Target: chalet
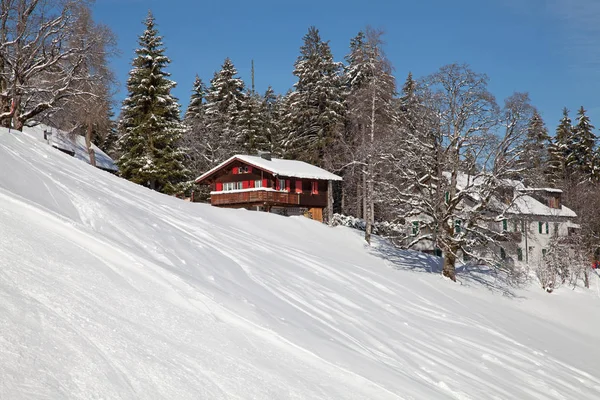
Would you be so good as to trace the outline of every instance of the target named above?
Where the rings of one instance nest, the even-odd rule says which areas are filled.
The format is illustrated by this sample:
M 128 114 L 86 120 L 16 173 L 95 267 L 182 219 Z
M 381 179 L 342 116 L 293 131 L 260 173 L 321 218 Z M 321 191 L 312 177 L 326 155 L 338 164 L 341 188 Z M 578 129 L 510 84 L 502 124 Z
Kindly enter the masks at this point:
M 269 153 L 264 153 L 259 156 L 239 155 L 234 156 L 197 178 L 195 182 L 202 185 L 211 185 L 210 201 L 213 206 L 235 208 L 243 208 L 276 213 L 284 215 L 304 215 L 318 221 L 323 221 L 323 210 L 333 202 L 330 198 L 332 181 L 341 181 L 342 178 L 323 169 L 300 161 L 272 158 Z

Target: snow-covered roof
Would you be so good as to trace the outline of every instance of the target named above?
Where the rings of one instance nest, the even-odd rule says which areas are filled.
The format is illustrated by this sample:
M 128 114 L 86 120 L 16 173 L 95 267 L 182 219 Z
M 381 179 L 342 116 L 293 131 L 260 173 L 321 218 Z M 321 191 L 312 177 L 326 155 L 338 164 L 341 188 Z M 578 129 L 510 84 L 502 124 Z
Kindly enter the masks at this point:
M 561 205 L 561 208 L 552 208 L 528 195 L 521 195 L 516 197 L 508 211 L 510 213 L 525 215 L 550 216 L 574 218 L 578 216 L 576 213 L 568 207 Z
M 74 157 L 90 164 L 90 159 L 84 137 L 79 135 L 71 135 L 59 129 L 43 124 L 38 124 L 34 126 L 24 126 L 23 133 L 27 134 L 41 141 L 45 141 L 56 148 L 74 153 Z M 95 154 L 96 167 L 106 170 L 117 172 L 118 168 L 112 158 L 92 143 L 92 148 Z M 49 132 L 48 141 L 44 140 L 44 131 Z
M 563 205 L 559 208 L 552 208 L 542 202 L 527 194 L 529 192 L 539 192 L 562 193 L 562 190 L 553 188 L 534 188 L 526 187 L 521 181 L 505 179 L 501 182 L 508 187 L 514 188 L 517 192 L 512 204 L 507 212 L 513 214 L 537 216 L 547 216 L 571 218 L 578 217 L 574 211 Z M 484 175 L 470 176 L 459 171 L 457 178 L 457 189 L 462 190 L 468 187 L 476 187 L 483 183 Z M 476 201 L 480 200 L 476 190 L 475 190 L 468 194 Z M 444 171 L 443 174 L 448 180 L 450 177 L 450 172 Z M 500 207 L 500 200 L 496 199 L 495 203 Z
M 235 155 L 202 175 L 196 179 L 197 183 L 205 179 L 228 164 L 236 160 L 240 161 L 247 164 L 279 176 L 307 179 L 341 181 L 342 178 L 321 168 L 315 166 L 302 161 L 273 158 L 269 160 L 259 156 L 241 155 Z

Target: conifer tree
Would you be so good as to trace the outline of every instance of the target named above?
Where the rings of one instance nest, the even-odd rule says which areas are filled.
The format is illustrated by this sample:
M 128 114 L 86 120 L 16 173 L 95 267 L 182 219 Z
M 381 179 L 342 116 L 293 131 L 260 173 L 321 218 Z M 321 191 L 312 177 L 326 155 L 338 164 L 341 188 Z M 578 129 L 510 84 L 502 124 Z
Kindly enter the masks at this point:
M 176 98 L 171 95 L 171 90 L 177 83 L 167 78 L 171 75 L 164 70 L 171 61 L 164 55 L 165 50 L 155 25 L 155 19 L 150 11 L 145 21 L 146 30 L 138 39 L 140 47 L 135 51 L 136 55 L 127 83 L 128 97 L 123 101 L 120 129 L 122 136 L 119 143 L 122 155 L 118 161 L 121 175 L 127 179 L 161 192 L 171 194 L 179 190 L 179 184 L 186 179 L 188 173 L 183 164 L 184 152 L 177 146 L 182 134 L 182 126 L 179 120 L 180 108 Z
M 185 163 L 186 167 L 196 176 L 210 169 L 213 166 L 207 161 L 209 157 L 207 157 L 208 150 L 207 145 L 208 139 L 205 114 L 205 105 L 204 101 L 207 90 L 202 80 L 196 76 L 193 86 L 189 104 L 184 117 L 184 124 L 185 130 L 182 140 L 182 145 L 187 149 Z
M 196 122 L 204 116 L 204 100 L 206 96 L 207 89 L 202 80 L 197 74 L 193 86 L 192 93 L 184 118 L 184 122 L 187 124 Z
M 552 140 L 548 148 L 549 155 L 548 176 L 548 180 L 555 185 L 559 184 L 569 176 L 571 172 L 567 165 L 567 159 L 569 155 L 572 143 L 572 123 L 569 114 L 569 110 L 565 107 L 563 110 L 563 115 L 557 128 L 554 140 Z
M 260 147 L 264 147 L 265 140 L 264 135 L 263 122 L 260 115 L 261 111 L 262 101 L 261 97 L 255 93 L 251 92 L 247 92 L 244 97 L 240 105 L 240 109 L 238 121 L 240 135 L 238 137 L 238 146 L 247 154 L 256 154 Z
M 548 168 L 548 155 L 547 146 L 550 141 L 549 135 L 543 120 L 536 109 L 534 111 L 528 125 L 525 139 L 523 145 L 523 150 L 519 157 L 519 166 L 522 171 L 522 175 L 526 184 L 530 186 L 541 186 L 545 181 L 545 172 Z
M 572 171 L 577 173 L 579 179 L 584 180 L 590 179 L 594 166 L 594 154 L 596 139 L 594 132 L 593 134 L 594 127 L 590 122 L 589 118 L 586 114 L 586 110 L 582 107 L 578 110 L 577 119 L 577 125 L 573 126 L 572 133 L 571 147 L 566 161 L 568 166 Z
M 213 166 L 223 161 L 233 155 L 242 151 L 243 138 L 238 120 L 241 112 L 245 96 L 244 90 L 245 86 L 243 80 L 237 77 L 237 70 L 230 59 L 226 58 L 220 70 L 214 74 L 206 98 L 206 126 L 208 131 L 211 151 L 210 162 Z
M 269 85 L 262 99 L 261 106 L 260 115 L 263 132 L 256 144 L 257 150 L 262 151 L 268 151 L 277 155 L 282 156 L 282 145 L 283 139 L 280 118 L 281 120 L 282 97 L 275 94 L 274 90 Z
M 286 126 L 288 136 L 286 146 L 292 150 L 293 156 L 318 165 L 322 165 L 326 149 L 330 146 L 342 120 L 344 109 L 342 101 L 342 95 L 340 73 L 341 65 L 333 60 L 333 56 L 328 42 L 323 42 L 316 27 L 311 27 L 304 37 L 304 43 L 300 50 L 300 55 L 295 63 L 294 75 L 299 79 L 294 86 L 295 90 L 290 94 L 290 107 Z

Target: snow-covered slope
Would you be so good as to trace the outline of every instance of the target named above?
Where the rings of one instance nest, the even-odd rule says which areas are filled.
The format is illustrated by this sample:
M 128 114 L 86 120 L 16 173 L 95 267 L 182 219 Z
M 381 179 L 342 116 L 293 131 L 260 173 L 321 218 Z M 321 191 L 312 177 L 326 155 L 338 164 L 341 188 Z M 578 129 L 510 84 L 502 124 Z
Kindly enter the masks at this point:
M 463 278 L 465 285 L 454 284 L 426 271 L 431 260 L 412 253 L 386 260 L 385 249 L 366 249 L 359 235 L 347 228 L 330 228 L 303 218 L 288 218 L 257 212 L 218 209 L 163 196 L 91 167 L 23 134 L 0 130 L 0 399 L 459 399 L 600 399 L 600 301 L 597 285 L 590 291 L 561 290 L 549 296 L 534 287 L 505 294 L 494 290 L 495 282 Z

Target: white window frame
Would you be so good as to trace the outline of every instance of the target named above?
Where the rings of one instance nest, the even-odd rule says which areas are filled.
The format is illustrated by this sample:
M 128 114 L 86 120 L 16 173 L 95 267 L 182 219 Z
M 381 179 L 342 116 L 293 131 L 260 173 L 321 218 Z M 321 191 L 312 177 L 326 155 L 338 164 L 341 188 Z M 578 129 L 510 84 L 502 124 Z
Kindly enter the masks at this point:
M 261 180 L 255 180 L 254 183 L 254 187 L 257 188 L 262 188 L 263 186 L 263 181 Z
M 284 179 L 278 178 L 279 186 L 279 190 L 282 191 L 287 191 L 286 188 L 286 179 Z

